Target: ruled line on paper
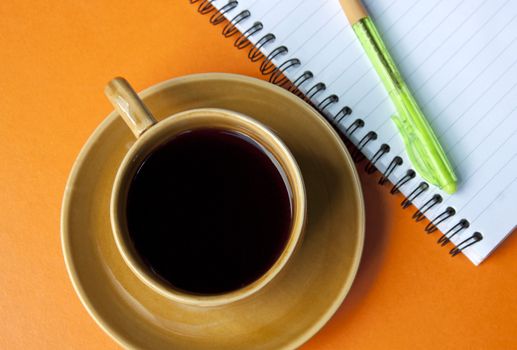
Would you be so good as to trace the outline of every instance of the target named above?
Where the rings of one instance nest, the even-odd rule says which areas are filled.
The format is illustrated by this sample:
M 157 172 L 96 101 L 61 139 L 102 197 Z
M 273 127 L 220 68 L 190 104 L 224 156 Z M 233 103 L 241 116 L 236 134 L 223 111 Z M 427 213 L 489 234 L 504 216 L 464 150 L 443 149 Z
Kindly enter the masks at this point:
M 302 26 L 306 25 L 306 22 L 314 15 L 312 14 L 307 17 L 306 17 L 294 28 L 289 32 L 286 33 L 288 34 L 284 34 L 283 38 L 284 40 L 288 40 L 293 34 L 298 32 L 298 31 Z M 325 6 L 326 2 L 328 2 L 328 0 L 323 0 L 319 5 L 314 11 L 315 12 L 316 12 Z M 289 10 L 288 16 L 292 14 L 291 10 L 290 12 Z
M 517 127 L 495 150 L 484 157 L 484 158 L 477 161 L 478 166 L 462 180 L 466 182 L 473 178 L 485 165 L 487 160 L 492 158 L 495 155 L 499 155 L 502 148 L 508 144 L 513 138 L 517 137 Z M 440 205 L 441 208 L 448 206 L 449 202 L 453 196 L 447 196 Z M 517 106 L 512 109 L 511 113 L 508 113 L 504 120 L 506 120 L 517 111 Z M 469 155 L 473 153 L 479 147 L 483 144 L 480 143 Z M 461 210 L 464 205 L 462 202 L 462 207 L 457 208 L 455 209 Z M 496 129 L 494 128 L 488 136 Z
M 417 49 L 421 45 L 428 39 L 441 24 L 454 15 L 454 11 L 456 11 L 463 2 L 462 0 L 455 8 L 451 10 L 447 16 L 443 17 L 433 30 L 429 31 L 424 38 L 417 44 L 406 54 L 402 57 L 402 61 L 398 63 L 399 65 Z M 451 31 L 451 33 L 445 40 L 442 45 L 447 41 L 452 38 L 457 31 L 476 13 L 483 3 L 482 1 L 479 6 L 475 9 L 473 13 L 469 14 L 460 24 L 456 29 Z M 375 114 L 374 112 L 383 104 L 390 99 L 386 98 L 382 100 L 370 110 L 365 114 Z M 359 99 L 358 103 L 363 102 L 367 97 L 375 88 L 375 86 L 366 93 Z M 416 73 L 417 69 L 426 61 L 419 63 L 421 64 L 410 73 L 408 78 L 412 77 Z M 418 89 L 412 91 L 418 91 Z M 383 123 L 381 127 L 385 125 Z M 426 58 L 429 59 L 430 57 Z
M 487 112 L 482 115 L 476 120 L 472 120 L 471 127 L 470 129 L 466 130 L 462 137 L 458 138 L 456 141 L 456 143 L 449 146 L 445 150 L 446 152 L 451 150 L 467 136 L 468 136 L 470 131 L 475 127 L 477 122 L 478 122 L 489 115 L 494 107 L 498 105 L 502 101 L 513 91 L 517 85 L 517 80 L 516 83 L 511 87 L 495 102 L 489 107 Z M 485 92 L 491 89 L 497 82 L 497 80 L 493 80 L 495 81 L 485 90 Z M 460 120 L 470 109 L 470 106 L 463 114 L 459 116 L 459 117 L 456 121 Z M 512 64 L 510 68 L 515 66 L 517 63 L 517 58 Z M 460 160 L 460 162 L 466 159 L 472 152 L 466 155 L 467 156 Z M 453 127 L 456 123 L 455 121 L 453 124 L 449 125 L 449 127 Z M 513 113 L 514 109 L 507 117 L 510 117 Z M 487 136 L 491 136 L 490 132 Z
M 475 38 L 481 31 L 486 24 L 493 19 L 494 19 L 497 14 L 505 6 L 503 5 L 481 25 L 479 27 L 476 31 L 465 40 L 464 40 L 462 45 L 455 50 L 453 54 L 448 57 L 448 61 L 449 60 L 459 54 L 465 45 Z M 429 73 L 430 77 L 434 75 L 443 68 L 439 67 L 434 71 Z M 413 92 L 418 92 L 422 89 L 423 85 L 422 84 L 414 89 L 413 88 Z M 398 133 L 393 133 L 391 137 L 387 142 L 392 142 L 394 137 L 398 136 Z M 411 78 L 419 68 L 419 67 L 415 68 L 408 78 Z M 431 123 L 438 118 L 436 117 L 428 119 Z M 501 32 L 500 30 L 495 36 L 490 39 L 492 40 L 496 38 Z M 385 125 L 387 122 L 386 120 L 381 127 Z M 451 37 L 458 32 L 455 32 Z M 509 2 L 507 1 L 505 4 Z M 479 11 L 479 6 L 478 9 Z
M 450 85 L 453 81 L 452 79 L 456 78 L 459 75 L 476 59 L 476 55 L 472 55 L 469 61 L 465 63 L 463 67 L 454 74 L 451 78 L 451 80 L 449 80 L 426 102 L 421 106 L 425 107 L 429 105 L 440 93 L 444 88 Z M 487 65 L 481 70 L 471 79 L 470 83 L 463 87 L 451 100 L 440 112 L 435 118 L 435 119 L 454 102 L 454 100 L 466 91 L 486 70 L 490 67 L 493 61 Z M 497 55 L 499 56 L 508 50 L 517 38 L 517 36 L 512 39 L 512 41 Z M 478 53 L 487 48 L 492 42 L 487 42 L 483 47 L 478 50 Z M 423 84 L 427 83 L 430 78 L 428 78 Z M 497 34 L 494 39 L 497 38 Z M 515 17 L 512 19 L 515 20 Z
M 497 194 L 492 201 L 489 202 L 478 215 L 471 220 L 472 223 L 474 223 L 486 212 L 488 208 L 492 207 L 492 206 L 495 202 L 497 200 L 501 197 L 506 190 L 517 182 L 517 175 L 509 184 L 504 187 L 504 189 Z M 517 155 L 516 153 L 512 159 L 512 162 L 516 160 Z
M 464 207 L 466 207 L 482 193 L 484 192 L 485 188 L 491 184 L 498 176 L 500 172 L 504 171 L 507 167 L 513 164 L 515 164 L 511 162 L 514 161 L 517 156 L 516 152 L 503 166 L 498 169 L 498 171 L 491 175 L 491 177 L 486 181 L 484 185 L 477 190 L 470 198 L 467 202 L 464 203 Z
M 293 15 L 299 8 L 306 3 L 310 3 L 310 0 L 300 0 L 294 8 L 290 9 L 290 11 L 285 11 L 285 12 L 282 17 L 278 20 L 276 24 L 269 29 L 270 32 L 274 33 L 277 29 L 277 27 L 285 22 L 288 17 Z M 323 0 L 320 5 L 320 8 L 323 7 L 328 0 Z M 288 36 L 283 35 L 281 40 L 288 40 Z M 298 28 L 300 28 L 303 24 L 304 20 L 301 20 L 299 25 Z M 265 17 L 261 20 L 265 21 Z M 278 2 L 281 3 L 281 1 Z

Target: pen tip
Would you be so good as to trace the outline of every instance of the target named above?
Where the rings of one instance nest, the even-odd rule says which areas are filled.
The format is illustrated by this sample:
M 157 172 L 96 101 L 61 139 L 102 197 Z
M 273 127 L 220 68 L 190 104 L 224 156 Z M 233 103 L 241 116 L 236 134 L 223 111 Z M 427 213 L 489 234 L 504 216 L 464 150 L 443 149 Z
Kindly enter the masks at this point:
M 450 183 L 446 185 L 441 189 L 443 190 L 449 194 L 452 194 L 456 192 L 457 190 L 457 188 L 456 183 Z

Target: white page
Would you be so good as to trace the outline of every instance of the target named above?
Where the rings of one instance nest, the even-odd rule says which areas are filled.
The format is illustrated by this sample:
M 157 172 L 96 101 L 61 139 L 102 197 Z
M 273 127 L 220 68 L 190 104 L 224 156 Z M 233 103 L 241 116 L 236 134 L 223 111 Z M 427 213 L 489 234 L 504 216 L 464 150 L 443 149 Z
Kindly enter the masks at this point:
M 444 199 L 425 213 L 432 221 L 450 205 L 457 213 L 437 226 L 443 232 L 447 232 L 464 217 L 471 225 L 454 236 L 451 242 L 458 244 L 480 231 L 482 240 L 463 251 L 474 264 L 479 264 L 511 231 L 517 224 L 514 199 L 517 194 L 517 2 L 509 0 L 433 0 L 364 0 L 365 4 L 407 82 L 435 131 L 455 168 L 459 181 L 457 194 L 449 195 L 432 186 L 412 202 L 418 207 L 422 207 L 437 193 Z M 276 39 L 261 48 L 266 56 L 283 44 L 290 51 L 273 59 L 277 67 L 290 58 L 299 58 L 301 65 L 285 71 L 286 76 L 293 82 L 305 71 L 313 72 L 314 77 L 299 87 L 305 93 L 318 82 L 326 84 L 326 90 L 314 95 L 313 103 L 318 104 L 331 94 L 337 95 L 340 101 L 324 109 L 327 117 L 332 118 L 346 105 L 353 109 L 353 113 L 342 120 L 339 126 L 345 132 L 359 117 L 366 125 L 356 130 L 349 138 L 356 144 L 370 131 L 376 131 L 378 138 L 368 143 L 362 151 L 368 158 L 372 157 L 383 143 L 389 144 L 391 150 L 375 164 L 383 173 L 397 154 L 403 159 L 403 164 L 395 169 L 389 178 L 392 183 L 397 183 L 411 167 L 397 130 L 389 117 L 397 113 L 340 8 L 339 0 L 285 0 L 276 2 L 263 0 L 239 0 L 236 8 L 225 15 L 230 19 L 247 8 L 252 15 L 237 26 L 243 32 L 259 20 L 264 26 L 263 30 L 249 38 L 255 44 L 267 33 L 275 34 Z M 417 176 L 400 188 L 407 197 L 423 180 Z M 219 9 L 229 2 L 223 0 L 213 0 L 213 4 Z

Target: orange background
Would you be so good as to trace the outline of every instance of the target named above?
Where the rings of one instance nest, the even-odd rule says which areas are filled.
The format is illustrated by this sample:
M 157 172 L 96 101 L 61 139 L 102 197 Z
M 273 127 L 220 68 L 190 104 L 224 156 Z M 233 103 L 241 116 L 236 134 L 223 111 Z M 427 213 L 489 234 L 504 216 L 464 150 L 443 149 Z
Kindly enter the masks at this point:
M 84 142 L 111 109 L 102 92 L 104 84 L 115 75 L 126 76 L 138 90 L 161 81 L 187 74 L 201 72 L 230 72 L 259 77 L 257 65 L 249 62 L 244 51 L 235 50 L 233 41 L 220 35 L 223 26 L 213 27 L 187 0 L 133 1 L 70 0 L 66 1 L 2 0 L 0 4 L 0 158 L 2 162 L 0 169 L 0 349 L 114 349 L 118 346 L 94 323 L 80 303 L 67 276 L 61 251 L 59 226 L 61 201 L 66 180 L 73 162 Z M 328 325 L 305 345 L 303 349 L 432 349 L 436 348 L 503 349 L 517 348 L 517 234 L 512 235 L 482 266 L 475 267 L 462 255 L 451 260 L 446 249 L 437 247 L 438 232 L 427 236 L 423 231 L 424 223 L 415 223 L 410 219 L 414 208 L 403 211 L 398 207 L 402 197 L 389 195 L 387 189 L 376 185 L 377 176 L 368 176 L 360 169 L 366 203 L 367 227 L 364 257 L 355 283 L 348 297 Z

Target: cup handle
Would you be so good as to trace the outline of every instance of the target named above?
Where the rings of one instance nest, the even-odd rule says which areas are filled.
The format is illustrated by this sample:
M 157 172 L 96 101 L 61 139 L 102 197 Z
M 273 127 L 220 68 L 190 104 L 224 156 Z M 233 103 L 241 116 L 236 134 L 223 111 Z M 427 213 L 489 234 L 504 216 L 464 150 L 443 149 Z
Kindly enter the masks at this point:
M 148 129 L 157 122 L 151 113 L 127 81 L 124 78 L 118 77 L 110 81 L 105 88 L 105 94 L 115 109 L 126 123 L 137 138 L 143 134 Z

